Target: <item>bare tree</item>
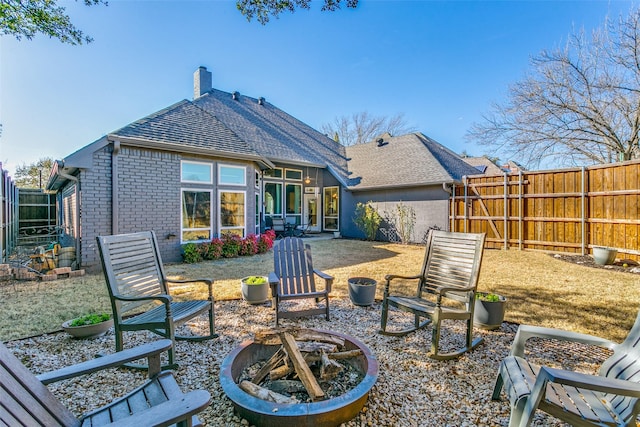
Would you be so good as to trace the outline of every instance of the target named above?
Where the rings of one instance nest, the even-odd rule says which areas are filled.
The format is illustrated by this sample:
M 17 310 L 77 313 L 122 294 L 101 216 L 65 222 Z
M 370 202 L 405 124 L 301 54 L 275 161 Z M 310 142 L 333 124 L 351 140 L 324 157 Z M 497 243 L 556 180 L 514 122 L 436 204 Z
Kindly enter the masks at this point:
M 373 116 L 365 111 L 346 116 L 336 117 L 332 123 L 322 124 L 321 131 L 343 145 L 348 146 L 369 142 L 384 133 L 388 133 L 392 135 L 399 135 L 415 131 L 415 128 L 407 125 L 403 114 L 397 114 L 391 117 L 377 116 Z
M 629 15 L 614 22 L 606 20 L 604 26 L 589 37 L 582 31 L 571 34 L 565 47 L 550 52 L 544 51 L 532 59 L 532 70 L 523 80 L 509 87 L 509 99 L 503 105 L 493 104 L 490 113 L 484 116 L 483 122 L 474 124 L 467 133 L 467 138 L 525 162 L 529 165 L 538 165 L 544 160 L 564 165 L 579 165 L 626 160 L 640 157 L 639 141 L 640 119 L 640 9 L 632 9 Z

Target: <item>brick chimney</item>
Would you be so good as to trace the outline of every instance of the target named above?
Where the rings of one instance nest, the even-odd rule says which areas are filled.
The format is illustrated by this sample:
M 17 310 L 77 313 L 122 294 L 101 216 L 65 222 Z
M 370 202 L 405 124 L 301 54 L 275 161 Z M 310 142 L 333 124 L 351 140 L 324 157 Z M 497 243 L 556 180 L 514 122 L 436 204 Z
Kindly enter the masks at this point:
M 194 99 L 196 99 L 208 92 L 212 89 L 212 72 L 207 71 L 206 67 L 200 66 L 194 73 Z

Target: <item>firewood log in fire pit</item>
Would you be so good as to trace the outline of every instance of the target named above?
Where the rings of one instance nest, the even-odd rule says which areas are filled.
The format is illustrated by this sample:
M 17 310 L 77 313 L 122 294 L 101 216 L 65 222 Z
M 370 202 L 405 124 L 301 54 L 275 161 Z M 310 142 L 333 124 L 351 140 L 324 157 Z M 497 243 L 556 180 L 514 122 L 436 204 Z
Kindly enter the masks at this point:
M 325 390 L 332 390 L 338 388 L 328 383 L 334 380 L 341 382 L 338 378 L 348 364 L 348 360 L 362 355 L 362 349 L 344 350 L 344 338 L 318 331 L 301 329 L 270 331 L 256 334 L 254 341 L 259 344 L 268 345 L 282 345 L 279 349 L 250 376 L 250 381 L 241 381 L 240 386 L 244 391 L 253 396 L 265 400 L 280 403 L 298 402 L 297 397 L 285 395 L 305 393 L 312 402 L 321 401 L 336 396 L 327 396 Z

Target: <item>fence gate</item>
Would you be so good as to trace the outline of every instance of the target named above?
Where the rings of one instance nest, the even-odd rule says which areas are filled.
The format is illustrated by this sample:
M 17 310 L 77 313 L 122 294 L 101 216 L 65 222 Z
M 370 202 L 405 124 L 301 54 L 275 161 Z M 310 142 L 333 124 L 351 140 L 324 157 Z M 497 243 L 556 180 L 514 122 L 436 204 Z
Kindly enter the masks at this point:
M 58 233 L 56 209 L 56 198 L 55 194 L 47 194 L 38 189 L 21 189 L 18 190 L 19 211 L 18 220 L 19 227 L 18 240 L 18 246 L 34 246 L 45 245 L 58 240 Z

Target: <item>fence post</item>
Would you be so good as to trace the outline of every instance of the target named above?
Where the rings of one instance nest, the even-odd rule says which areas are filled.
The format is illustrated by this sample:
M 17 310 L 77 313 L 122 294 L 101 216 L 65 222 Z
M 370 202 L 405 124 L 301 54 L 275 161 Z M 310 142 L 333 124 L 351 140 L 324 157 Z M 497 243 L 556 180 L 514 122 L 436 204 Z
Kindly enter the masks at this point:
M 523 197 L 523 175 L 521 170 L 519 170 L 519 174 L 518 179 L 519 179 L 518 194 L 518 203 L 519 217 L 518 232 L 519 250 L 523 250 L 523 218 L 524 214 L 523 203 L 524 198 Z
M 509 250 L 508 239 L 508 182 L 508 173 L 504 171 L 503 179 L 504 177 L 503 187 L 504 185 L 504 225 L 503 229 L 504 241 L 504 250 Z
M 586 170 L 584 166 L 581 169 L 581 255 L 585 256 L 586 252 L 586 193 L 585 195 L 586 185 L 585 181 L 586 175 Z

